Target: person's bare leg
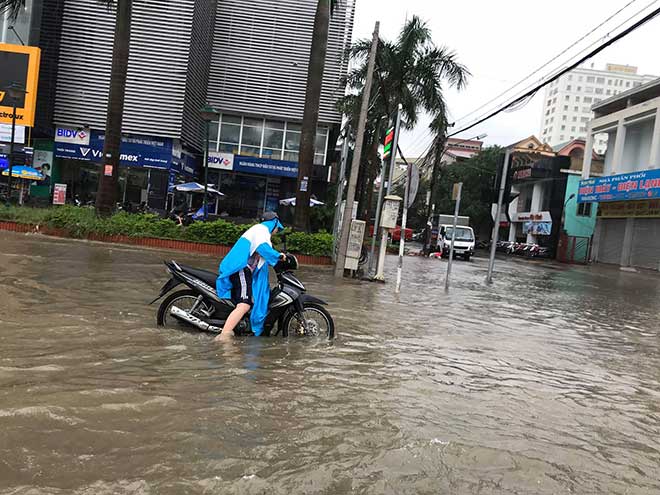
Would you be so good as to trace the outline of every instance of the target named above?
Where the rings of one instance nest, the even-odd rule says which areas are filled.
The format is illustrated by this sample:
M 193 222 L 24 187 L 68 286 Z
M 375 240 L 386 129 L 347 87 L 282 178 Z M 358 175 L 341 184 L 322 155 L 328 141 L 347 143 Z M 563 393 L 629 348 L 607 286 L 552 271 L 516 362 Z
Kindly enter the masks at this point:
M 217 341 L 221 341 L 230 340 L 234 335 L 234 329 L 242 319 L 249 311 L 251 307 L 249 304 L 239 303 L 236 307 L 230 314 L 226 321 L 221 333 L 213 340 Z

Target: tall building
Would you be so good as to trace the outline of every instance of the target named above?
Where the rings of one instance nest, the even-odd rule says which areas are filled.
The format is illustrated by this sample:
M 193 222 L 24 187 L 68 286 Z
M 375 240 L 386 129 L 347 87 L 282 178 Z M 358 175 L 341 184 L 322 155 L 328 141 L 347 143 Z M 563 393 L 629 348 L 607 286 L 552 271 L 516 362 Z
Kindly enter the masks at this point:
M 607 98 L 614 96 L 652 80 L 657 76 L 639 75 L 637 67 L 625 65 L 607 64 L 604 70 L 595 70 L 592 63 L 590 68 L 580 67 L 564 75 L 546 87 L 541 122 L 540 133 L 542 141 L 553 147 L 580 138 L 585 138 L 587 133 L 587 122 L 593 118 L 592 106 Z M 604 154 L 607 144 L 607 134 L 597 136 L 594 142 L 594 148 L 598 154 Z
M 267 209 L 277 208 L 279 200 L 295 194 L 302 120 L 316 0 L 252 0 L 165 0 L 157 2 L 134 2 L 123 125 L 120 170 L 120 200 L 135 203 L 146 201 L 152 208 L 165 209 L 172 183 L 201 179 L 206 132 L 199 110 L 207 102 L 220 113 L 209 127 L 209 183 L 219 188 L 226 196 L 212 207 L 211 212 L 236 217 L 254 218 Z M 101 171 L 114 31 L 114 9 L 90 0 L 27 0 L 18 31 L 27 43 L 43 48 L 35 126 L 31 134 L 34 147 L 52 154 L 52 181 L 68 184 L 67 195 L 93 201 Z M 320 107 L 315 159 L 310 186 L 315 195 L 323 192 L 331 175 L 332 153 L 342 120 L 334 104 L 346 92 L 341 80 L 347 69 L 346 51 L 351 40 L 356 0 L 339 1 L 331 20 Z M 4 19 L 0 19 L 0 37 L 10 43 L 19 43 Z

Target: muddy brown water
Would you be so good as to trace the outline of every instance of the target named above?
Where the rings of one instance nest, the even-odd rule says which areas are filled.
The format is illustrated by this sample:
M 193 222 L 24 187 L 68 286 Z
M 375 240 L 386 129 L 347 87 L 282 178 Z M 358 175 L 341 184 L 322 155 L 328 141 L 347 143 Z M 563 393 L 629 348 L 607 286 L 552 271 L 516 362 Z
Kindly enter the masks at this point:
M 444 261 L 407 258 L 403 294 L 395 297 L 392 286 L 335 281 L 327 268 L 302 268 L 299 274 L 311 293 L 328 300 L 337 324 L 338 339 L 330 344 L 253 338 L 218 347 L 204 334 L 162 331 L 155 327 L 154 308 L 146 305 L 166 279 L 161 259 L 172 258 L 215 270 L 217 259 L 0 232 L 0 494 L 180 494 L 184 493 L 289 494 L 293 493 L 358 494 L 554 494 L 559 493 L 660 494 L 660 277 L 652 274 L 623 273 L 616 270 L 499 260 L 492 288 L 484 285 L 486 261 L 456 262 L 451 293 L 443 292 Z

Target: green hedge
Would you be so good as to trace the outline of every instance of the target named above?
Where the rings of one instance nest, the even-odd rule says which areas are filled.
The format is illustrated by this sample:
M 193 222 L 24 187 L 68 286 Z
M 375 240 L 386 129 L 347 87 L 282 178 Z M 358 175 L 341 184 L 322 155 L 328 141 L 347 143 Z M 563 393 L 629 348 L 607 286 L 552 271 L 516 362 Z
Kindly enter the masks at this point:
M 120 212 L 108 218 L 98 218 L 93 209 L 70 206 L 63 206 L 45 209 L 22 207 L 6 207 L 0 207 L 0 221 L 11 221 L 19 223 L 35 225 L 44 225 L 65 230 L 73 237 L 83 238 L 90 234 L 115 235 L 124 235 L 134 237 L 145 237 L 169 239 L 225 245 L 233 245 L 250 225 L 241 225 L 221 220 L 194 223 L 187 227 L 183 227 L 171 220 L 163 219 L 151 214 L 131 214 Z M 287 248 L 289 252 L 317 256 L 330 256 L 332 249 L 332 235 L 324 232 L 311 234 L 297 232 L 288 235 Z M 273 240 L 278 243 L 278 238 Z

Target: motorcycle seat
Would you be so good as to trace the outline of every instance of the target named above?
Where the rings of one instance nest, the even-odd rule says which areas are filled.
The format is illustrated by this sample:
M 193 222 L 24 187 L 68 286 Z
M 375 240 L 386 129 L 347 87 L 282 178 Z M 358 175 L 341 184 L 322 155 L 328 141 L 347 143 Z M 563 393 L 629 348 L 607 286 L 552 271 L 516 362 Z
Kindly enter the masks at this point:
M 197 269 L 186 265 L 179 264 L 182 271 L 199 279 L 206 283 L 212 287 L 215 288 L 218 275 L 215 273 L 209 271 Z

